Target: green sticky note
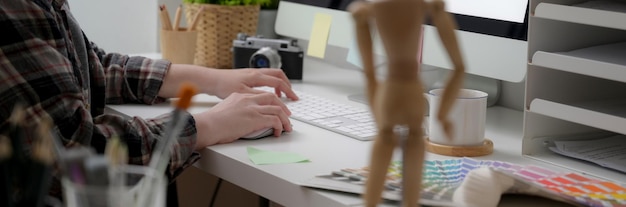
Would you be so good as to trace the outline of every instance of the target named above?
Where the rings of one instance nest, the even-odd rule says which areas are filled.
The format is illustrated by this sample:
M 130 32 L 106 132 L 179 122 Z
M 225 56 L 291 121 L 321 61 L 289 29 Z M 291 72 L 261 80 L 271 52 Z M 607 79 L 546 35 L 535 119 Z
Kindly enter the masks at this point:
M 262 150 L 252 147 L 247 147 L 248 156 L 250 160 L 254 163 L 258 165 L 273 164 L 292 163 L 296 163 L 309 162 L 309 160 L 301 155 L 295 153 L 287 152 L 282 152 Z
M 311 56 L 320 58 L 324 58 L 325 52 L 326 47 L 330 29 L 332 20 L 332 16 L 328 14 L 321 13 L 317 13 L 314 18 L 313 25 L 311 30 L 307 52 L 307 54 Z

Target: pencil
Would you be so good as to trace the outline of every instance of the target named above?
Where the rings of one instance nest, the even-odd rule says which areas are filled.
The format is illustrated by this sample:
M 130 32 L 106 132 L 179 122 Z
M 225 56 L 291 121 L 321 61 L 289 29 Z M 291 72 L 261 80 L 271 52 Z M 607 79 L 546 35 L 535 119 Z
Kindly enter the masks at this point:
M 200 15 L 204 12 L 205 8 L 203 5 L 196 13 L 193 18 L 190 25 L 189 24 L 188 31 L 192 31 L 196 28 L 199 21 L 199 19 Z
M 149 166 L 159 172 L 165 172 L 165 169 L 169 161 L 169 154 L 172 146 L 175 143 L 180 132 L 186 123 L 187 114 L 183 112 L 191 105 L 191 99 L 197 92 L 196 86 L 188 83 L 183 83 L 181 86 L 175 108 L 172 114 L 172 117 L 165 130 L 165 134 L 159 141 L 158 139 L 150 160 Z
M 182 10 L 182 5 L 179 5 L 177 9 L 175 14 L 174 25 L 173 29 L 174 31 L 178 31 L 180 25 L 180 21 Z
M 162 28 L 165 30 L 172 30 L 172 27 L 170 19 L 169 14 L 165 5 L 161 5 L 160 7 L 159 5 L 159 13 L 161 18 L 162 24 Z

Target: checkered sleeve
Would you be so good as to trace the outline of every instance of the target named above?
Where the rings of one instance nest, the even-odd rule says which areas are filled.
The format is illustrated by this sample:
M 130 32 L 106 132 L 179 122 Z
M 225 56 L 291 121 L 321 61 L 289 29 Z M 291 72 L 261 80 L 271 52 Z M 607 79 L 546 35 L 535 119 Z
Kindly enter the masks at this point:
M 164 141 L 165 129 L 171 118 L 171 112 L 157 117 L 153 119 L 144 119 L 137 117 L 126 118 L 118 115 L 106 114 L 99 116 L 94 119 L 97 128 L 96 132 L 106 137 L 118 136 L 123 139 L 128 147 L 130 164 L 145 165 L 149 164 L 154 147 L 157 142 Z M 191 166 L 199 157 L 198 153 L 194 151 L 196 143 L 196 134 L 195 121 L 189 113 L 185 112 L 187 118 L 185 127 L 176 138 L 176 143 L 173 147 L 170 153 L 170 158 L 169 169 L 166 173 L 170 179 L 174 178 L 187 167 Z M 101 143 L 91 143 L 97 145 Z
M 81 39 L 65 29 L 69 25 L 64 23 L 67 16 L 59 5 L 63 1 L 32 0 L 0 1 L 0 98 L 0 128 L 3 128 L 17 103 L 26 107 L 27 122 L 34 124 L 43 119 L 51 119 L 55 125 L 54 131 L 66 147 L 89 146 L 102 153 L 110 137 L 119 136 L 128 144 L 129 163 L 143 165 L 148 163 L 155 144 L 163 140 L 165 127 L 169 121 L 172 114 L 165 114 L 152 119 L 104 114 L 105 100 L 110 103 L 146 103 L 150 104 L 162 101 L 157 95 L 170 64 L 166 61 L 112 54 L 106 54 L 96 49 L 89 54 L 89 59 L 95 61 L 79 62 L 80 56 L 73 42 Z M 187 113 L 186 126 L 176 138 L 177 142 L 170 152 L 170 166 L 166 173 L 172 179 L 198 159 L 200 155 L 194 151 L 196 143 L 196 131 L 194 118 Z M 56 174 L 50 195 L 60 196 L 59 175 Z M 34 138 L 26 137 L 25 143 L 30 144 Z M 29 151 L 28 146 L 22 150 Z
M 166 100 L 157 96 L 163 80 L 171 64 L 168 60 L 158 60 L 137 56 L 131 56 L 114 53 L 107 53 L 103 50 L 99 48 L 92 42 L 91 47 L 97 55 L 101 63 L 105 70 L 106 92 L 106 102 L 110 104 L 135 103 L 141 103 L 152 104 L 161 102 Z
M 107 53 L 91 42 L 91 47 L 100 61 L 104 70 L 106 104 L 142 103 L 147 104 L 154 104 L 166 100 L 158 95 L 164 77 L 171 64 L 169 61 L 152 59 L 141 57 L 132 57 L 115 53 Z M 151 119 L 144 119 L 137 117 L 130 118 L 107 114 L 95 117 L 95 123 L 101 134 L 105 137 L 119 136 L 126 140 L 129 148 L 129 161 L 133 164 L 148 164 L 154 145 L 163 139 L 165 126 L 169 123 L 172 114 L 168 113 Z M 199 157 L 198 153 L 194 152 L 196 141 L 196 131 L 194 118 L 190 114 L 185 126 L 180 135 L 176 137 L 177 141 L 170 154 L 169 170 L 165 173 L 173 179 L 187 167 L 194 163 Z

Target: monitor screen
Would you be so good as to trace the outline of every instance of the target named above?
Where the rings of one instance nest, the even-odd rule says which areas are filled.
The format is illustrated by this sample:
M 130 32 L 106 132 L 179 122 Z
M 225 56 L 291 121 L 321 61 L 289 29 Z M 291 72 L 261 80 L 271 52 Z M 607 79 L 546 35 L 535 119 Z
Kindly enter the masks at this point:
M 521 40 L 527 40 L 527 19 L 528 0 L 446 0 L 446 10 L 453 14 L 460 30 Z M 349 4 L 356 0 L 281 0 L 297 3 L 326 8 L 345 11 Z M 429 21 L 425 23 L 431 25 Z
M 457 38 L 463 55 L 467 73 L 490 78 L 512 82 L 520 82 L 525 79 L 527 59 L 528 0 L 445 0 L 446 10 L 452 14 L 458 25 Z M 276 22 L 276 32 L 281 35 L 294 38 L 306 40 L 310 37 L 313 17 L 316 13 L 324 13 L 332 16 L 332 22 L 328 39 L 328 45 L 344 48 L 353 49 L 355 33 L 351 15 L 345 11 L 347 7 L 353 0 L 282 0 L 280 4 Z M 441 43 L 435 27 L 426 21 L 424 28 L 423 53 L 422 60 L 424 64 L 440 68 L 451 69 L 451 63 Z

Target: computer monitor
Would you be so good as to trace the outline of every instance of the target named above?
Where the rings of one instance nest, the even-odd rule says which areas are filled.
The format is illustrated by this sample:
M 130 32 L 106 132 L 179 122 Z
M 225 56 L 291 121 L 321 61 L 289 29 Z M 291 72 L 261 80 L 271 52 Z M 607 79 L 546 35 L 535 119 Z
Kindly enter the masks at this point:
M 467 73 L 498 80 L 513 82 L 522 82 L 526 75 L 527 53 L 527 22 L 528 0 L 446 0 L 446 10 L 453 14 L 459 26 L 457 36 L 465 63 Z M 301 40 L 309 40 L 314 17 L 318 12 L 333 16 L 329 33 L 328 42 L 328 47 L 349 48 L 354 47 L 354 29 L 352 17 L 345 9 L 354 0 L 281 0 L 279 7 L 275 27 L 276 32 L 280 35 Z M 423 64 L 443 68 L 450 69 L 452 65 L 444 48 L 441 43 L 435 27 L 427 23 L 424 27 L 423 54 L 422 59 Z M 346 56 L 326 55 L 325 59 L 331 62 L 338 62 L 345 61 Z M 384 54 L 381 48 L 377 48 L 376 54 Z M 335 58 L 343 58 L 343 60 L 331 60 Z

